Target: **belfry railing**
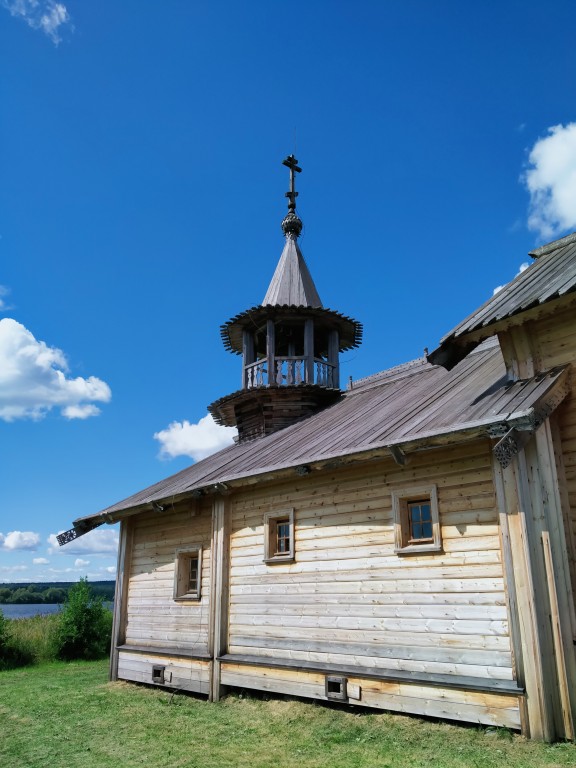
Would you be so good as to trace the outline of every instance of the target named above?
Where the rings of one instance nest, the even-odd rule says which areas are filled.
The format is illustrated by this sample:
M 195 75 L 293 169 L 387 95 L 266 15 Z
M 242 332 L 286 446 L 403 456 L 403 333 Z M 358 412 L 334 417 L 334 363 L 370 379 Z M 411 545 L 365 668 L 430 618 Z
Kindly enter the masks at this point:
M 297 386 L 305 384 L 313 384 L 328 388 L 337 387 L 335 371 L 336 366 L 320 358 L 313 358 L 313 365 L 310 369 L 311 375 L 309 375 L 306 358 L 301 356 L 283 356 L 274 358 L 274 364 L 271 377 L 268 368 L 268 359 L 264 358 L 244 366 L 244 388 L 249 389 L 258 387 L 279 386 Z

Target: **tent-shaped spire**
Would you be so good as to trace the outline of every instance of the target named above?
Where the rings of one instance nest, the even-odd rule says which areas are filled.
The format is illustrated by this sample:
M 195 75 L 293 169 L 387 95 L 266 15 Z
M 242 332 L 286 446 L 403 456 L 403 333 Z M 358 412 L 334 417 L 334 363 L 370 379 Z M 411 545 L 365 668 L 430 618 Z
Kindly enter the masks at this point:
M 288 233 L 286 237 L 286 243 L 266 294 L 261 305 L 285 305 L 298 307 L 300 306 L 320 308 L 323 306 L 316 288 L 294 234 Z
M 282 221 L 282 228 L 286 237 L 286 243 L 269 287 L 262 303 L 263 307 L 267 305 L 322 308 L 322 303 L 297 242 L 298 237 L 302 229 L 302 222 L 296 213 L 296 198 L 299 194 L 295 189 L 295 173 L 300 173 L 301 169 L 297 164 L 296 157 L 292 153 L 282 163 L 290 169 L 290 190 L 285 194 L 289 201 L 288 206 L 288 213 Z

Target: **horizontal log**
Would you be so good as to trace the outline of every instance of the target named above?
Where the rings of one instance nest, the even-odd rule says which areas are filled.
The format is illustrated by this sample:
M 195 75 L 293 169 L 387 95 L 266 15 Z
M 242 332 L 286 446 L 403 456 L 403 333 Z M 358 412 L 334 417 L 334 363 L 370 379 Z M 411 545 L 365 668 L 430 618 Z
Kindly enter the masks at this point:
M 300 638 L 296 643 L 293 638 L 266 638 L 234 634 L 229 641 L 230 647 L 244 648 L 243 653 L 254 653 L 253 649 L 263 648 L 310 651 L 374 657 L 383 659 L 390 658 L 411 661 L 440 661 L 448 663 L 478 665 L 496 667 L 511 667 L 511 652 L 503 650 L 484 650 L 472 647 L 450 647 L 434 645 L 424 645 L 406 644 L 388 645 L 385 641 L 368 643 L 360 640 L 356 642 L 313 640 L 307 640 Z M 411 641 L 406 637 L 406 643 Z
M 235 667 L 257 667 L 271 670 L 280 677 L 304 680 L 312 678 L 310 673 L 319 673 L 321 681 L 325 675 L 340 675 L 352 677 L 357 681 L 376 680 L 391 682 L 398 686 L 397 693 L 410 691 L 414 685 L 427 687 L 426 696 L 437 696 L 436 687 L 442 688 L 444 692 L 452 689 L 467 692 L 463 694 L 450 694 L 456 699 L 464 701 L 468 698 L 477 702 L 480 697 L 468 695 L 472 692 L 496 694 L 501 698 L 490 697 L 491 705 L 511 706 L 508 697 L 523 695 L 524 691 L 514 680 L 485 680 L 468 676 L 387 670 L 356 666 L 329 664 L 320 664 L 312 662 L 297 662 L 283 659 L 263 658 L 256 655 L 226 654 L 220 657 L 224 669 L 231 670 Z
M 390 670 L 457 675 L 508 680 L 513 680 L 512 668 L 503 666 L 498 667 L 487 665 L 458 663 L 434 660 L 398 659 L 390 657 L 378 657 L 339 653 L 280 649 L 276 648 L 261 647 L 257 649 L 245 648 L 231 644 L 228 649 L 228 654 L 247 654 L 261 658 L 284 659 L 295 662 L 304 661 L 314 662 L 321 665 L 331 664 L 340 667 L 346 666 L 368 668 L 383 671 Z

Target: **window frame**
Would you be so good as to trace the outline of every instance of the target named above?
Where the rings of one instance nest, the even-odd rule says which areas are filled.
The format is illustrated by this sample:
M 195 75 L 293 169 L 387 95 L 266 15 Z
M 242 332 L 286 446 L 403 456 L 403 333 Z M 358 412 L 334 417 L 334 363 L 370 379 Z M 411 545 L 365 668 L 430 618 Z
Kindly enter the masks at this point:
M 202 571 L 202 545 L 197 544 L 176 550 L 174 573 L 174 578 L 173 599 L 176 601 L 200 601 L 201 597 Z M 198 559 L 196 589 L 190 589 L 190 580 L 188 574 L 190 561 L 195 555 Z
M 441 530 L 439 519 L 437 488 L 435 484 L 414 486 L 391 490 L 394 521 L 395 553 L 403 555 L 442 551 Z M 410 539 L 410 528 L 409 505 L 425 501 L 429 502 L 432 522 L 432 537 L 424 539 L 420 542 Z
M 293 562 L 295 558 L 295 541 L 294 518 L 294 508 L 277 510 L 266 512 L 264 516 L 264 562 L 270 564 Z M 278 524 L 287 521 L 289 526 L 289 548 L 287 552 L 276 552 L 275 542 L 277 538 Z

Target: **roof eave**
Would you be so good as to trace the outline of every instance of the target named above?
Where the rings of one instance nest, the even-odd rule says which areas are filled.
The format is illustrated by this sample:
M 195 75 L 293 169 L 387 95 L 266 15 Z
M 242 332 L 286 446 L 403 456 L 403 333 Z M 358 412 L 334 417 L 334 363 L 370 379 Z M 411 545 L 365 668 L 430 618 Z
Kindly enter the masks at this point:
M 153 493 L 140 503 L 122 508 L 109 508 L 93 515 L 79 518 L 73 522 L 75 527 L 90 524 L 95 527 L 104 523 L 112 524 L 131 516 L 152 510 L 154 503 L 168 502 L 172 505 L 185 499 L 230 492 L 234 489 L 290 477 L 300 467 L 305 466 L 315 471 L 332 467 L 350 465 L 357 462 L 380 459 L 390 456 L 396 460 L 398 449 L 404 454 L 482 439 L 489 439 L 513 429 L 524 431 L 535 428 L 555 410 L 568 393 L 568 367 L 557 370 L 545 390 L 532 405 L 510 413 L 499 413 L 470 422 L 461 423 L 451 428 L 442 427 L 414 436 L 398 439 L 389 439 L 363 446 L 358 446 L 346 453 L 322 454 L 309 459 L 270 466 L 252 474 L 238 473 L 223 474 L 207 483 L 201 480 L 180 493 L 167 496 L 161 492 Z

